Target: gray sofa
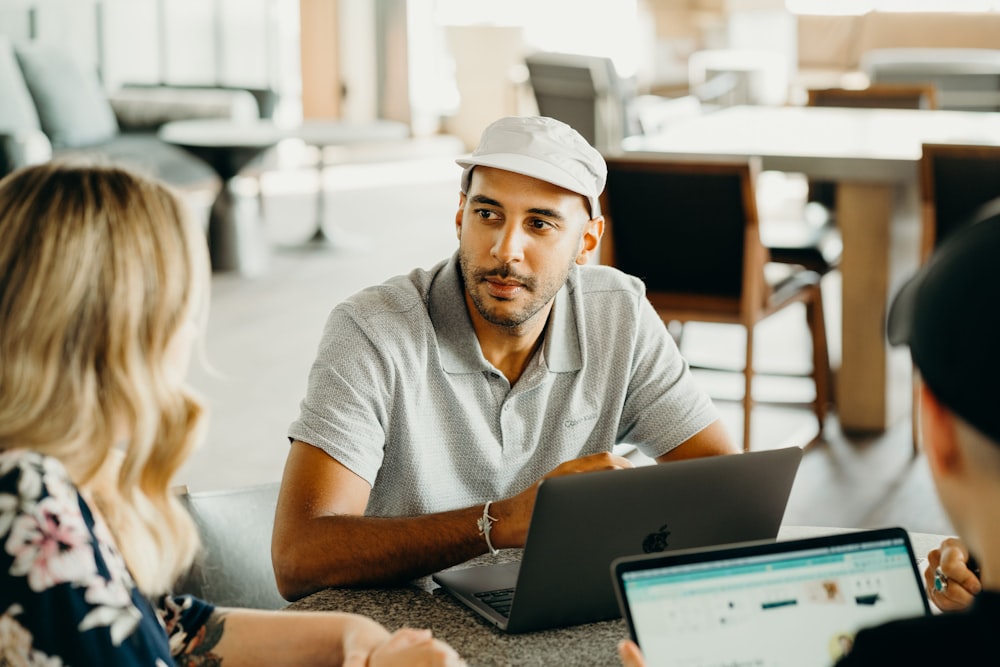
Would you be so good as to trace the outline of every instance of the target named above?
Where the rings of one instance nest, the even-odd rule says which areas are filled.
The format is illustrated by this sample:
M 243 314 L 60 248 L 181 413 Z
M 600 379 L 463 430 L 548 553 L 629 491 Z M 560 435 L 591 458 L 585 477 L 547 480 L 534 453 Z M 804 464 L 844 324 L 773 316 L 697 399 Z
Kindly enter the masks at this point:
M 136 169 L 172 184 L 183 196 L 206 226 L 210 207 L 222 183 L 210 165 L 181 148 L 157 139 L 156 130 L 167 121 L 185 118 L 221 117 L 234 119 L 268 117 L 274 104 L 272 92 L 230 88 L 186 86 L 126 86 L 109 95 L 102 88 L 95 73 L 84 69 L 56 45 L 36 43 L 16 46 L 0 35 L 0 175 L 25 165 L 69 155 L 80 155 Z

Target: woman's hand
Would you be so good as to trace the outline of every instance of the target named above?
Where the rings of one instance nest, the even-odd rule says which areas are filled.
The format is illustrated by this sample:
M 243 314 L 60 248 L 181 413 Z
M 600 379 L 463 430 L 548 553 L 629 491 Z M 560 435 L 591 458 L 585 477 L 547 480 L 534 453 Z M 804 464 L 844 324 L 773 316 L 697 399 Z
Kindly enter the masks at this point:
M 638 646 L 632 640 L 623 640 L 618 645 L 618 651 L 623 667 L 647 667 L 644 658 Z
M 962 542 L 955 538 L 946 538 L 939 547 L 928 552 L 928 565 L 924 574 L 928 596 L 935 605 L 943 611 L 955 611 L 964 609 L 970 606 L 975 596 L 983 589 L 978 575 L 969 568 L 970 557 L 968 550 Z
M 430 630 L 421 630 L 405 628 L 392 634 L 388 641 L 375 649 L 365 663 L 364 659 L 353 662 L 345 662 L 345 667 L 438 667 L 463 667 L 465 663 L 453 648 L 443 642 L 433 638 Z

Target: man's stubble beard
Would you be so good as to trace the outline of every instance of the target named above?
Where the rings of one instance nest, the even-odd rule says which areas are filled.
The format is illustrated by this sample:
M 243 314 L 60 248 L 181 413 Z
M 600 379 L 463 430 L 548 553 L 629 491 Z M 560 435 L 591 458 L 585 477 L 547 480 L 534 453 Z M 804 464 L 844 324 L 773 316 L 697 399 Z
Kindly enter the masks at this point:
M 539 285 L 537 279 L 519 274 L 507 265 L 490 269 L 474 269 L 460 248 L 459 253 L 459 267 L 465 290 L 469 295 L 477 311 L 484 320 L 496 326 L 506 328 L 514 332 L 528 322 L 546 306 L 567 281 L 570 270 L 575 263 L 575 257 L 569 264 L 561 280 L 557 285 Z M 536 298 L 530 300 L 524 307 L 508 316 L 500 316 L 486 301 L 481 288 L 485 279 L 492 276 L 507 279 L 513 278 L 524 285 L 523 289 Z M 538 295 L 539 288 L 543 290 L 542 295 Z

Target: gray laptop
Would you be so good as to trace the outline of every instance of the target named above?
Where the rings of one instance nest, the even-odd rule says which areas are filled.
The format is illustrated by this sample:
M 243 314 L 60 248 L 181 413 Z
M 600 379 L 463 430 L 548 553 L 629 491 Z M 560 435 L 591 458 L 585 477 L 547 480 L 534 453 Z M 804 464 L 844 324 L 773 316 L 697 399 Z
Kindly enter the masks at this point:
M 649 665 L 659 667 L 697 667 L 705 665 L 793 665 L 797 667 L 827 667 L 851 649 L 857 630 L 890 620 L 929 614 L 929 608 L 907 532 L 898 527 L 795 540 L 737 545 L 616 559 L 612 566 L 612 578 L 632 638 L 639 643 Z
M 540 485 L 521 562 L 454 568 L 434 574 L 433 580 L 466 605 L 503 630 L 514 633 L 554 628 L 619 617 L 620 613 L 608 569 L 615 557 L 751 540 L 775 540 L 803 451 L 797 447 L 782 449 L 703 458 L 617 471 L 596 472 L 545 479 Z

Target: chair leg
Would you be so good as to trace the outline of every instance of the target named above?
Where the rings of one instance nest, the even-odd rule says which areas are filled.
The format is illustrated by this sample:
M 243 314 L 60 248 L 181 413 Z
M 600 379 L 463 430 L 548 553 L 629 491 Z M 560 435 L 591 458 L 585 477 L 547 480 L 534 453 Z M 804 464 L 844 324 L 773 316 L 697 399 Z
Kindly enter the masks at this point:
M 746 362 L 744 371 L 745 377 L 745 389 L 743 401 L 743 409 L 744 413 L 743 426 L 743 451 L 750 451 L 751 447 L 751 416 L 753 401 L 752 389 L 753 369 L 753 325 L 745 326 L 746 332 Z
M 814 410 L 819 426 L 819 434 L 823 433 L 826 417 L 831 395 L 831 374 L 821 288 L 817 285 L 814 291 L 814 298 L 805 303 L 807 323 L 812 337 L 813 377 L 815 385 L 815 396 Z

